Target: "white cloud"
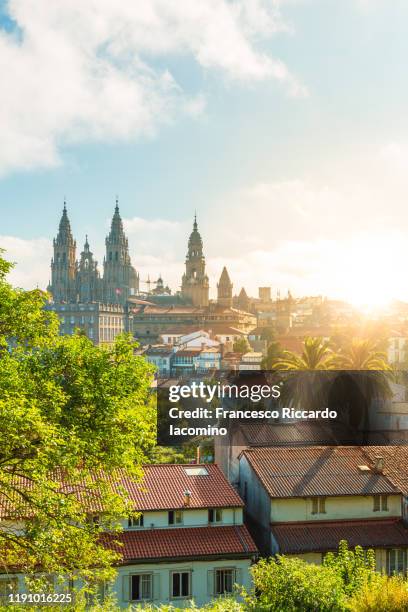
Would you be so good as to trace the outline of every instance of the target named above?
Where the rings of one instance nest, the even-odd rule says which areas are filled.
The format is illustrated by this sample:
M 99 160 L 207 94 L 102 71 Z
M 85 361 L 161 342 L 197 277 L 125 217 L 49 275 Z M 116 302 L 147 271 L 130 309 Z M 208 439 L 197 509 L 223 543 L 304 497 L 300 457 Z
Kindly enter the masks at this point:
M 203 93 L 189 95 L 166 67 L 169 56 L 188 56 L 202 69 L 216 71 L 230 79 L 246 81 L 274 78 L 285 84 L 292 95 L 299 95 L 305 92 L 283 63 L 260 50 L 259 40 L 285 28 L 276 2 L 265 0 L 203 0 L 198 2 L 189 0 L 90 0 L 86 2 L 79 0 L 10 0 L 8 4 L 9 13 L 17 27 L 12 33 L 0 30 L 0 68 L 3 84 L 0 111 L 0 130 L 3 138 L 0 156 L 0 174 L 18 168 L 32 168 L 59 164 L 59 146 L 68 141 L 130 139 L 143 135 L 150 136 L 162 125 L 183 114 L 199 114 L 206 103 Z
M 7 260 L 16 264 L 9 276 L 8 279 L 14 286 L 26 289 L 32 289 L 37 286 L 42 289 L 46 288 L 50 278 L 50 263 L 52 255 L 52 241 L 48 239 L 42 238 L 28 240 L 13 236 L 0 236 L 0 248 L 6 251 L 4 255 Z

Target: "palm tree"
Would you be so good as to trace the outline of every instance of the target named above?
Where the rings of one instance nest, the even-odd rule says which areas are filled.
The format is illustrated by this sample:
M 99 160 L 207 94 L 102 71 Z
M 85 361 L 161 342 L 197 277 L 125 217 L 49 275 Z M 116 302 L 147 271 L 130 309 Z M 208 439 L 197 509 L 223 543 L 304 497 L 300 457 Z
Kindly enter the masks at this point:
M 347 345 L 340 349 L 337 355 L 334 359 L 334 363 L 339 369 L 348 370 L 361 370 L 365 371 L 370 370 L 390 372 L 391 368 L 387 361 L 387 354 L 379 348 L 379 342 L 371 339 L 359 339 L 353 338 Z
M 370 425 L 369 419 L 370 413 L 370 408 L 376 399 L 386 399 L 391 398 L 392 394 L 390 383 L 393 377 L 391 366 L 387 362 L 387 355 L 382 349 L 384 342 L 380 340 L 354 338 L 342 347 L 333 359 L 333 364 L 337 369 L 351 371 L 355 374 L 350 374 L 347 379 L 352 380 L 362 399 L 363 423 L 364 432 L 368 433 Z
M 320 338 L 305 337 L 303 344 L 303 349 L 300 355 L 290 351 L 283 351 L 282 356 L 277 358 L 273 363 L 273 369 L 289 371 L 299 370 L 316 371 L 331 369 L 333 358 L 333 353 L 330 347 L 330 343 Z
M 286 405 L 299 406 L 306 410 L 324 408 L 327 397 L 327 384 L 331 379 L 327 371 L 332 369 L 333 355 L 329 342 L 321 338 L 305 337 L 303 344 L 303 348 L 300 355 L 290 351 L 283 351 L 282 356 L 277 358 L 273 364 L 273 368 L 283 372 L 284 384 L 282 388 L 281 399 Z

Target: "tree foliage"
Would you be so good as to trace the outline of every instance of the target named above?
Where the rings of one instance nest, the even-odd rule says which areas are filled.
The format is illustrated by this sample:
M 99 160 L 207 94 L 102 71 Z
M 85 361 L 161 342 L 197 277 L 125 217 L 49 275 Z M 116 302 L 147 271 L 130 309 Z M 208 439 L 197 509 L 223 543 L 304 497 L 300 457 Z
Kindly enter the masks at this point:
M 16 567 L 27 573 L 41 571 L 88 578 L 108 575 L 116 555 L 100 546 L 100 531 L 118 528 L 118 518 L 129 511 L 124 491 L 117 485 L 120 467 L 135 479 L 140 476 L 140 464 L 153 449 L 155 437 L 155 411 L 150 396 L 151 368 L 143 358 L 134 356 L 134 343 L 130 337 L 122 336 L 109 348 L 96 347 L 86 337 L 79 335 L 59 337 L 58 322 L 53 314 L 44 310 L 47 295 L 40 291 L 24 291 L 12 288 L 5 278 L 11 266 L 0 256 L 0 510 L 4 519 L 0 533 L 0 564 L 2 573 Z M 89 521 L 90 511 L 102 516 L 101 522 Z M 16 525 L 24 528 L 24 535 L 15 529 Z
M 244 354 L 252 350 L 247 338 L 243 337 L 241 337 L 236 339 L 233 345 L 233 351 L 239 353 Z

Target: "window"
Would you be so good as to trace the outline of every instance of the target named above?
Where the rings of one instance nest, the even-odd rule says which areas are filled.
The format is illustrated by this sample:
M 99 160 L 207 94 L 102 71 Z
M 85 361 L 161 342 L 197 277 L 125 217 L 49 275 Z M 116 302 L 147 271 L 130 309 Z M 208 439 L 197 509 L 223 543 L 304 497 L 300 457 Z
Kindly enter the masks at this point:
M 326 497 L 315 497 L 313 498 L 312 499 L 312 514 L 322 514 L 326 513 L 325 506 Z
M 178 524 L 182 524 L 183 522 L 183 512 L 179 510 L 174 510 L 176 511 L 169 511 L 168 514 L 168 523 L 169 525 Z
M 221 595 L 225 593 L 233 593 L 233 586 L 235 582 L 235 570 L 230 568 L 228 569 L 219 569 L 215 571 L 215 595 Z
M 221 523 L 222 521 L 222 509 L 218 508 L 216 509 L 209 509 L 208 512 L 208 522 L 211 523 Z
M 131 601 L 152 600 L 152 574 L 135 574 L 130 576 L 131 581 L 130 584 L 130 597 Z
M 374 495 L 373 498 L 373 510 L 374 512 L 381 511 L 388 511 L 388 496 L 386 495 Z
M 247 501 L 248 499 L 248 483 L 246 480 L 244 483 L 244 501 Z
M 387 554 L 387 569 L 389 575 L 405 573 L 407 569 L 407 553 L 406 549 L 390 549 Z
M 183 598 L 191 596 L 191 575 L 190 571 L 183 571 L 181 572 L 172 572 L 171 577 L 171 596 L 174 598 Z
M 136 517 L 129 517 L 128 522 L 128 526 L 129 528 L 136 527 L 143 527 L 144 525 L 144 515 L 142 514 L 140 514 Z
M 8 599 L 8 596 L 13 593 L 18 593 L 18 577 L 13 577 L 11 578 L 0 578 L 0 600 Z

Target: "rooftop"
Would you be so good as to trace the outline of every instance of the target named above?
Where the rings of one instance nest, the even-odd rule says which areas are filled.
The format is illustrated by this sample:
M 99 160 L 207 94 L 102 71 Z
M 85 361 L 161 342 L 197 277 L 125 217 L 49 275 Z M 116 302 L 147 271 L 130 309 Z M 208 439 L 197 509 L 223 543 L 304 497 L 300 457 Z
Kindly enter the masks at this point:
M 271 497 L 278 498 L 321 496 L 363 495 L 384 494 L 399 494 L 402 490 L 386 476 L 374 471 L 374 463 L 361 447 L 343 446 L 332 447 L 320 446 L 310 446 L 308 447 L 286 447 L 256 448 L 246 449 L 243 453 L 257 476 Z M 365 465 L 370 469 L 362 471 L 359 467 Z
M 219 507 L 243 507 L 243 502 L 216 464 L 203 464 L 202 466 L 178 464 L 164 464 L 160 465 L 144 465 L 144 479 L 142 483 L 136 483 L 129 479 L 124 479 L 122 482 L 129 494 L 136 510 L 156 510 L 181 509 L 185 507 L 185 498 L 184 494 L 186 490 L 191 491 L 189 509 Z M 191 468 L 203 467 L 202 474 L 198 475 L 191 474 Z
M 367 548 L 379 547 L 384 548 L 399 547 L 404 548 L 408 547 L 408 530 L 400 519 L 367 519 L 363 520 L 343 521 L 328 521 L 301 523 L 289 523 L 272 526 L 271 530 L 278 544 L 280 554 L 294 554 L 310 552 L 318 552 L 337 551 L 340 540 L 346 540 L 351 549 L 358 545 Z
M 146 561 L 160 559 L 189 558 L 202 558 L 218 556 L 226 556 L 249 557 L 257 553 L 257 549 L 245 526 L 211 526 L 186 528 L 156 529 L 133 531 L 127 531 L 114 536 L 103 535 L 103 543 L 123 555 L 123 561 L 128 563 L 133 560 L 141 560 Z M 114 540 L 121 542 L 122 546 L 115 545 Z

